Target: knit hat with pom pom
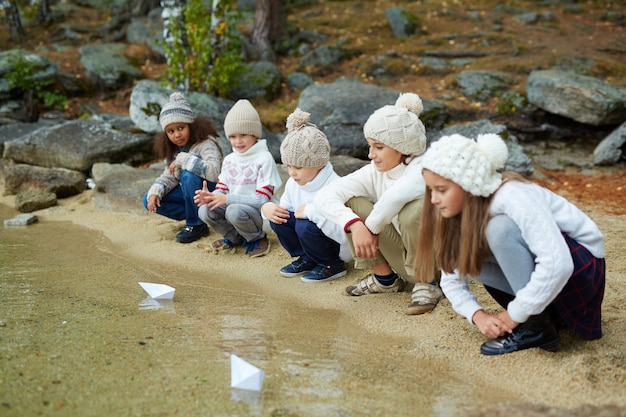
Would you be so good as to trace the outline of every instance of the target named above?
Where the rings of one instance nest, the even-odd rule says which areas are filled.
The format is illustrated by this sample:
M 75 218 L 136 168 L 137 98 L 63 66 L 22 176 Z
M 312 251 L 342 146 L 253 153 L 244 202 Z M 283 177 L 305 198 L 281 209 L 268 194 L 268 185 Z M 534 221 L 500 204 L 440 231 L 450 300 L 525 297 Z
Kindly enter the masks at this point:
M 169 102 L 164 105 L 160 113 L 159 122 L 164 131 L 169 124 L 176 123 L 185 123 L 190 124 L 195 121 L 196 115 L 181 92 L 175 92 L 170 95 Z
M 316 167 L 325 166 L 329 160 L 330 152 L 330 146 L 325 134 L 318 129 L 315 125 L 309 123 L 310 117 L 310 113 L 305 112 L 298 108 L 293 113 L 288 116 L 286 125 L 288 132 L 281 144 L 280 151 L 283 164 L 299 167 Z
M 377 110 L 369 117 L 364 126 L 364 134 L 366 139 L 372 139 L 380 142 L 398 151 L 404 155 L 414 156 L 418 156 L 424 153 L 427 145 L 427 141 L 425 133 L 425 128 L 419 117 L 423 109 L 422 99 L 417 94 L 411 93 L 401 94 L 394 105 L 387 105 Z
M 502 169 L 508 158 L 508 149 L 503 140 L 497 134 L 480 134 L 475 141 L 458 134 L 448 136 L 444 136 L 432 144 L 423 157 L 423 167 L 457 184 L 472 195 L 486 197 L 492 194 L 502 183 L 502 178 L 498 170 Z

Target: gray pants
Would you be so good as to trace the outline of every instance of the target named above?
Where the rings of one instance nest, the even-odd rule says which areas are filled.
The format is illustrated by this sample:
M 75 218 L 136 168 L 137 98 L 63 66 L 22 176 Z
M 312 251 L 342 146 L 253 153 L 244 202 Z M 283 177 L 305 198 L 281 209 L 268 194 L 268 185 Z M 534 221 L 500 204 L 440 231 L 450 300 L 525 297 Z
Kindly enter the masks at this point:
M 482 273 L 475 279 L 485 285 L 515 296 L 520 289 L 526 286 L 535 267 L 535 256 L 530 250 L 522 237 L 519 227 L 506 215 L 498 215 L 489 220 L 486 230 L 488 243 L 493 256 L 482 264 Z
M 263 228 L 263 221 L 260 210 L 254 207 L 243 204 L 232 204 L 226 206 L 220 207 L 214 210 L 208 210 L 205 204 L 200 207 L 198 212 L 199 218 L 213 229 L 213 230 L 232 242 L 236 242 L 242 238 L 249 242 L 257 240 L 265 236 Z

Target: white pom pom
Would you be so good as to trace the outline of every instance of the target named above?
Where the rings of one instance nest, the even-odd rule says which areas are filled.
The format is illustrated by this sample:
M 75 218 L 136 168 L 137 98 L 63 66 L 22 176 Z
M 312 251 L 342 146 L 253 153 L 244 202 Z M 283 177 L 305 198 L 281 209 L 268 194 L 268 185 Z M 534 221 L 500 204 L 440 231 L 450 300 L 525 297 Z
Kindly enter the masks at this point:
M 400 95 L 395 104 L 395 106 L 405 108 L 416 115 L 419 116 L 423 110 L 423 104 L 421 98 L 417 94 L 413 93 L 406 93 Z
M 508 158 L 508 149 L 506 145 L 499 135 L 495 134 L 483 134 L 477 136 L 477 143 L 480 150 L 488 159 L 492 164 L 495 169 L 499 169 L 503 167 Z
M 310 113 L 302 111 L 299 107 L 293 113 L 288 116 L 286 123 L 287 130 L 290 132 L 295 130 L 300 129 L 305 126 L 306 126 L 310 119 Z
M 178 92 L 173 92 L 170 96 L 170 101 L 174 102 L 175 101 L 185 101 L 185 99 L 182 93 Z

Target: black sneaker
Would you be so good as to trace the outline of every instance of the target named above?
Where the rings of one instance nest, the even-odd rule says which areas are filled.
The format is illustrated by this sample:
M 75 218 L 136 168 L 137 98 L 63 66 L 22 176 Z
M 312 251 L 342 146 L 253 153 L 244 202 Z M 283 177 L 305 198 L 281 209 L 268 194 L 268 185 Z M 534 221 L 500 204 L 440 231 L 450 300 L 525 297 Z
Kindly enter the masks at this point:
M 555 326 L 549 318 L 543 314 L 536 316 L 531 316 L 527 322 L 519 324 L 511 333 L 499 338 L 486 342 L 482 345 L 480 350 L 483 355 L 498 355 L 536 347 L 550 351 L 556 351 L 560 344 L 560 338 L 557 330 Z
M 176 236 L 176 241 L 180 243 L 190 243 L 195 241 L 205 236 L 209 236 L 209 229 L 207 225 L 203 223 L 203 224 L 195 226 L 190 226 L 188 225 L 182 228 L 180 232 Z

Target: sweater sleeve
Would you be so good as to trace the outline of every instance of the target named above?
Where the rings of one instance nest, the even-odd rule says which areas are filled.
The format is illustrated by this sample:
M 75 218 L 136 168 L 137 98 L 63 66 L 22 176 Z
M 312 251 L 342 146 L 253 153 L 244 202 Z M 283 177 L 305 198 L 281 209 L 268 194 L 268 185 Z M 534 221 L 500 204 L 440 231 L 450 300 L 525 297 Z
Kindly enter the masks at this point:
M 413 159 L 405 169 L 401 177 L 396 180 L 390 187 L 386 189 L 375 204 L 372 211 L 364 223 L 372 233 L 379 234 L 385 226 L 391 223 L 393 219 L 406 204 L 412 201 L 423 197 L 425 189 L 425 183 L 421 173 L 422 167 L 419 160 Z
M 461 279 L 456 270 L 451 275 L 442 271 L 440 283 L 441 288 L 452 307 L 457 313 L 467 318 L 467 319 L 473 325 L 472 318 L 475 312 L 482 309 L 475 296 L 470 290 L 468 279 Z
M 373 169 L 370 165 L 366 165 L 358 170 L 334 181 L 326 186 L 316 194 L 314 201 L 315 207 L 318 212 L 327 219 L 341 227 L 344 231 L 347 226 L 360 218 L 349 208 L 345 204 L 348 200 L 354 197 L 361 196 L 373 200 L 374 196 L 369 192 L 372 188 L 370 171 Z
M 176 158 L 176 162 L 181 168 L 209 181 L 216 182 L 221 169 L 222 157 L 217 144 L 212 140 L 208 139 L 193 147 L 189 153 L 183 152 L 179 153 Z
M 165 160 L 166 166 L 163 172 L 154 182 L 148 191 L 148 196 L 156 195 L 161 199 L 179 184 L 179 179 L 180 171 L 181 170 L 177 169 L 174 174 L 170 173 L 169 168 L 169 164 Z

